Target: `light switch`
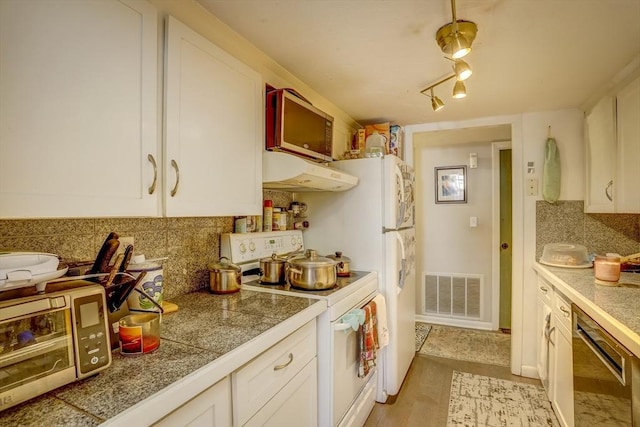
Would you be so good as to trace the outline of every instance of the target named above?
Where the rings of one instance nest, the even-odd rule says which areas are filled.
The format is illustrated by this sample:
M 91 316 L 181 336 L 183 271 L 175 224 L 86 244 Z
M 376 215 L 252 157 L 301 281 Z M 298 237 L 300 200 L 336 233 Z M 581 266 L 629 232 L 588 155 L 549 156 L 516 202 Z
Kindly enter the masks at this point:
M 469 226 L 472 227 L 477 227 L 477 217 L 473 216 L 471 218 L 470 216 Z

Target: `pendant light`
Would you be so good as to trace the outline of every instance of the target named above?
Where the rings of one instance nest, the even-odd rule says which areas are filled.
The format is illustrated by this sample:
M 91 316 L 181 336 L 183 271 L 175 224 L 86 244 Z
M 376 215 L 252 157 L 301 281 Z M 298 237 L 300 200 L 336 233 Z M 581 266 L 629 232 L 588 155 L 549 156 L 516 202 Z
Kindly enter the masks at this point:
M 458 99 L 466 97 L 466 88 L 462 80 L 456 80 L 456 82 L 454 86 L 452 95 L 453 97 L 454 98 Z

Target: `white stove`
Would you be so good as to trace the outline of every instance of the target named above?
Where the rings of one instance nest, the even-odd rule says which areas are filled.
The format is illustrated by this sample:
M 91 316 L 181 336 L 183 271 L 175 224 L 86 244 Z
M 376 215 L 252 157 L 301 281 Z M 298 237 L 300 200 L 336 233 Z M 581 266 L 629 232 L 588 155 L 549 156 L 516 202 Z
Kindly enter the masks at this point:
M 329 308 L 318 317 L 317 325 L 318 373 L 318 427 L 351 426 L 363 426 L 375 403 L 377 380 L 377 369 L 373 369 L 363 378 L 358 377 L 359 354 L 358 349 L 358 334 L 340 321 L 346 314 L 367 304 L 378 294 L 378 278 L 376 272 L 352 271 L 350 277 L 338 277 L 336 285 L 331 289 L 315 291 L 298 289 L 286 284 L 274 285 L 260 282 L 260 260 L 271 257 L 273 253 L 282 255 L 306 249 L 302 231 L 298 230 L 240 234 L 234 233 L 222 234 L 221 256 L 225 256 L 242 269 L 242 289 L 316 299 L 325 299 Z

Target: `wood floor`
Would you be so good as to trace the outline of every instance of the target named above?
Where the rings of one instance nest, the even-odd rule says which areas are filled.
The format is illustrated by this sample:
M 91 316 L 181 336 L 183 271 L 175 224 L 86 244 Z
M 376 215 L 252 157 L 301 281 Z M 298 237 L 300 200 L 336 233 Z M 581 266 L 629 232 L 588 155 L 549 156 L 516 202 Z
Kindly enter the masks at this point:
M 398 395 L 384 404 L 377 403 L 365 423 L 365 427 L 445 427 L 447 423 L 448 407 L 452 374 L 454 370 L 532 384 L 541 385 L 539 380 L 516 376 L 512 375 L 507 367 L 483 364 L 435 357 L 417 353 L 415 357 Z

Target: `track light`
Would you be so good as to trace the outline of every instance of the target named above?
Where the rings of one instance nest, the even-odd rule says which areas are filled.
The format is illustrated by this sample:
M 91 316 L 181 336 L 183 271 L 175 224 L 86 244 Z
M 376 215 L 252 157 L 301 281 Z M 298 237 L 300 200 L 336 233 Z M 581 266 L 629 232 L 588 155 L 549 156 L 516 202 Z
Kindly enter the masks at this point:
M 472 75 L 472 71 L 468 63 L 462 60 L 455 60 L 454 70 L 455 70 L 457 80 L 462 81 L 466 80 L 467 79 Z
M 457 80 L 454 86 L 452 97 L 458 99 L 466 97 L 466 88 L 462 80 Z
M 457 31 L 453 33 L 449 48 L 452 58 L 457 59 L 461 58 L 467 55 L 471 50 L 471 46 L 468 40 Z
M 477 25 L 471 21 L 457 20 L 456 15 L 455 0 L 451 0 L 452 16 L 452 22 L 441 27 L 436 34 L 436 40 L 442 51 L 446 54 L 451 55 L 454 59 L 458 59 L 467 55 L 471 50 L 471 46 L 477 34 Z
M 433 90 L 431 87 L 430 92 L 430 93 L 432 108 L 435 112 L 441 110 L 444 106 L 444 104 L 440 98 L 434 95 Z

